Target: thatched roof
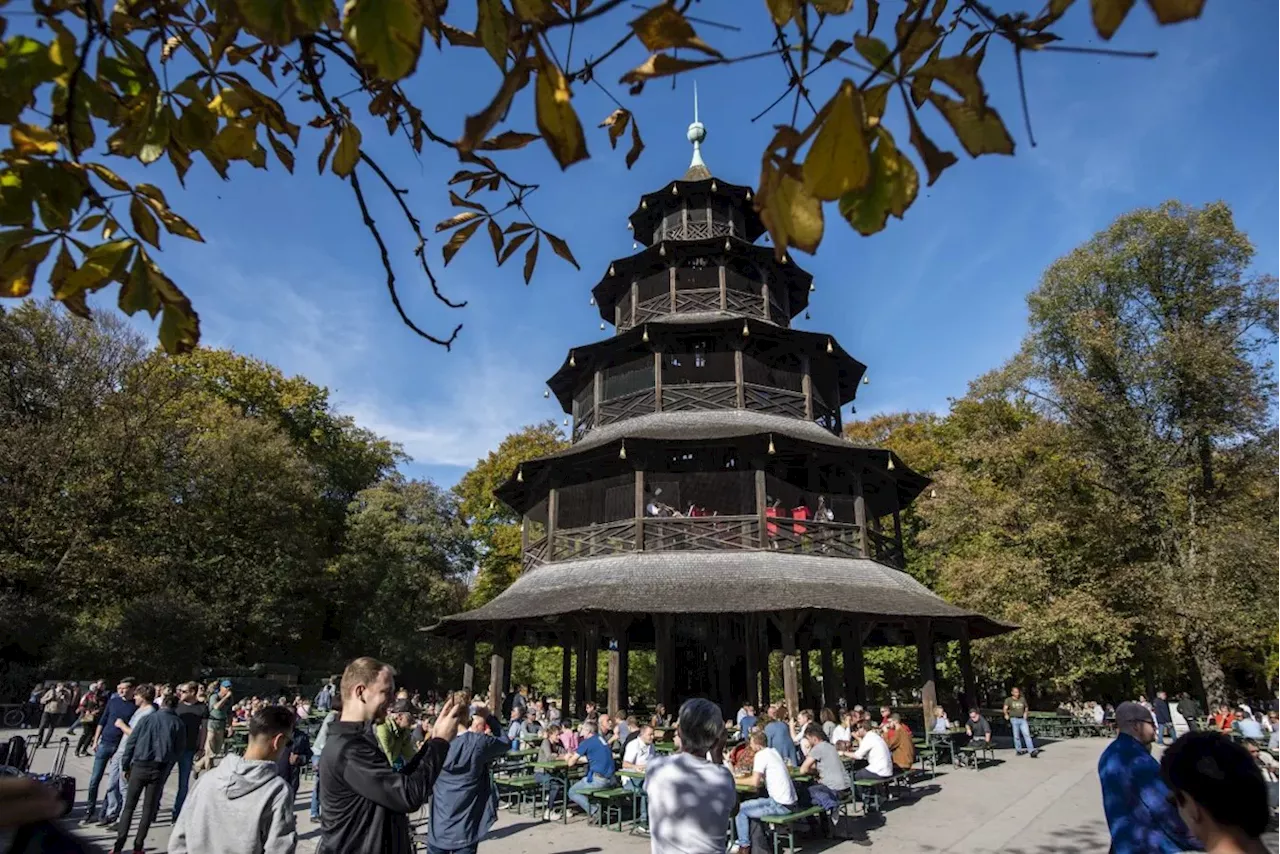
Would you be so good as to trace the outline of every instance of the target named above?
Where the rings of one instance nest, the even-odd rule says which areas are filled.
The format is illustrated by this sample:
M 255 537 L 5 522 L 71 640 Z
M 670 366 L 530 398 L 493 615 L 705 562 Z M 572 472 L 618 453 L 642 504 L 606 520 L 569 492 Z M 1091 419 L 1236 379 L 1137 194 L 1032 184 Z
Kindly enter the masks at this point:
M 996 636 L 1014 628 L 946 602 L 906 573 L 873 561 L 765 551 L 658 551 L 554 562 L 526 572 L 498 597 L 477 609 L 445 618 L 431 631 L 450 637 L 464 636 L 469 625 L 541 621 L 554 624 L 556 617 L 585 612 L 596 613 L 746 614 L 815 609 L 841 612 L 873 619 L 934 618 L 966 622 L 973 638 Z

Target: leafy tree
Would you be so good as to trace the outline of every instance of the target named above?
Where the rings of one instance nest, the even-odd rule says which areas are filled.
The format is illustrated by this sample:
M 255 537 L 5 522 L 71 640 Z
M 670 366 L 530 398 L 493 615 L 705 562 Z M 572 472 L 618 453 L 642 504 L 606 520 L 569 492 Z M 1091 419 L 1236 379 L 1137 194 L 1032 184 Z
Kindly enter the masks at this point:
M 563 449 L 569 444 L 554 422 L 549 420 L 523 429 L 506 437 L 499 447 L 464 475 L 454 489 L 460 503 L 460 512 L 466 520 L 477 549 L 477 573 L 469 601 L 470 607 L 478 607 L 498 595 L 517 578 L 522 568 L 522 535 L 520 518 L 494 496 L 495 490 L 513 476 L 520 463 Z
M 10 32 L 0 54 L 0 121 L 9 128 L 10 146 L 0 158 L 0 294 L 22 298 L 47 274 L 55 300 L 86 317 L 88 294 L 118 283 L 120 309 L 160 316 L 159 339 L 170 353 L 193 349 L 199 341 L 199 318 L 187 297 L 156 263 L 163 235 L 203 240 L 157 186 L 120 175 L 166 159 L 180 182 L 199 158 L 225 179 L 239 160 L 261 169 L 272 159 L 291 171 L 303 129 L 323 138 L 318 166 L 345 182 L 379 251 L 391 299 L 402 320 L 419 334 L 448 347 L 458 332 L 436 337 L 409 320 L 398 299 L 396 266 L 371 212 L 366 182 L 390 192 L 416 245 L 416 260 L 442 305 L 460 308 L 439 289 L 426 253 L 424 232 L 397 180 L 373 158 L 364 138 L 379 122 L 417 156 L 427 149 L 462 165 L 449 182 L 451 200 L 461 211 L 435 228 L 452 233 L 441 249 L 446 264 L 483 225 L 499 265 L 523 250 L 523 276 L 529 281 L 544 241 L 565 261 L 578 266 L 566 242 L 537 225 L 528 204 L 537 184 L 507 173 L 500 154 L 541 139 L 562 169 L 588 157 L 586 135 L 571 97 L 593 82 L 618 106 L 602 123 L 612 148 L 629 132 L 628 166 L 644 150 L 636 115 L 599 81 L 608 72 L 637 96 L 648 81 L 700 69 L 779 59 L 787 82 L 775 104 L 792 99 L 792 115 L 764 150 L 755 200 L 780 256 L 792 248 L 813 252 L 821 241 L 827 203 L 858 232 L 871 235 L 915 203 L 921 176 L 899 140 L 909 141 L 931 184 L 958 159 L 927 136 L 920 118 L 946 123 L 968 155 L 1013 154 L 1014 140 L 987 95 L 982 64 L 992 47 L 1009 49 L 1020 81 L 1023 55 L 1061 50 L 1053 30 L 1074 0 L 1051 0 L 1043 12 L 995 12 L 978 0 L 903 0 L 882 17 L 880 0 L 867 0 L 865 18 L 853 16 L 854 0 L 769 0 L 733 17 L 762 36 L 760 50 L 729 56 L 705 41 L 685 15 L 693 0 L 666 0 L 637 14 L 621 0 L 475 0 L 474 30 L 464 30 L 446 0 L 349 0 L 340 11 L 333 0 L 199 0 L 109 7 L 98 0 L 34 0 L 34 19 L 0 17 Z M 469 105 L 460 136 L 445 127 L 458 121 L 416 92 L 432 73 L 418 70 L 427 36 L 451 63 L 467 49 L 486 52 L 502 75 L 489 103 Z M 1091 0 L 1092 24 L 1104 40 L 1114 35 L 1135 0 Z M 1159 22 L 1169 23 L 1199 16 L 1204 0 L 1146 0 Z M 538 133 L 504 124 L 518 98 L 531 99 Z M 881 121 L 894 94 L 900 95 L 905 120 Z M 291 93 L 298 103 L 287 107 L 263 89 Z M 625 52 L 638 42 L 647 59 Z M 496 193 L 489 205 L 475 199 L 480 193 Z M 813 119 L 799 121 L 803 103 Z
M 343 659 L 369 654 L 388 660 L 428 685 L 454 677 L 461 669 L 454 646 L 415 631 L 461 609 L 466 592 L 463 580 L 473 561 L 473 542 L 458 512 L 456 497 L 430 482 L 406 479 L 396 476 L 360 492 L 352 505 L 345 549 L 329 570 L 338 612 L 344 617 L 339 638 Z

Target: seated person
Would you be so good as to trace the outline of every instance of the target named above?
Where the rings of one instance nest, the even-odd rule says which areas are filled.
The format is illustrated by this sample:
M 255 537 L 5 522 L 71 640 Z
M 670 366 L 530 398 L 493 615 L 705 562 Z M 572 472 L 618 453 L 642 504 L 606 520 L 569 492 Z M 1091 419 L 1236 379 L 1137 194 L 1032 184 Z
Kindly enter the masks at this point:
M 551 821 L 559 820 L 561 816 L 559 812 L 555 811 L 557 799 L 563 797 L 563 782 L 560 775 L 543 770 L 537 770 L 534 775 L 535 780 L 548 791 L 547 801 L 544 808 L 543 819 Z M 538 762 L 552 762 L 562 760 L 568 752 L 560 740 L 561 728 L 557 723 L 551 723 L 544 729 L 542 742 L 539 747 Z
M 624 749 L 623 758 L 623 771 L 644 772 L 650 760 L 657 755 L 653 748 L 654 733 L 652 726 L 646 725 L 639 728 Z M 630 790 L 641 790 L 644 786 L 644 778 L 624 777 L 623 787 Z M 639 826 L 647 830 L 648 826 L 648 805 L 646 799 L 640 799 Z
M 839 750 L 852 750 L 853 739 L 852 732 L 856 725 L 856 713 L 852 709 L 842 714 L 842 721 L 831 732 L 829 739 Z
M 728 760 L 735 776 L 751 774 L 754 763 L 754 756 L 758 749 L 751 739 L 751 734 L 755 732 L 763 733 L 763 729 L 757 726 L 746 733 L 746 740 L 733 749 Z
M 798 800 L 790 774 L 779 751 L 767 745 L 767 739 L 763 732 L 753 732 L 750 739 L 757 748 L 753 760 L 753 769 L 750 775 L 739 779 L 751 787 L 759 788 L 763 782 L 765 789 L 765 797 L 746 800 L 741 803 L 735 821 L 737 836 L 737 845 L 730 849 L 731 854 L 751 847 L 750 820 L 770 815 L 784 815 L 796 809 Z
M 1248 739 L 1261 741 L 1266 737 L 1261 725 L 1251 714 L 1243 714 L 1237 722 L 1236 727 L 1241 737 Z
M 915 749 L 912 734 L 909 728 L 901 719 L 897 712 L 890 715 L 890 725 L 885 730 L 884 738 L 891 752 L 894 766 L 902 770 L 910 769 L 913 765 L 915 760 Z
M 950 730 L 951 724 L 948 718 L 945 709 L 941 706 L 937 706 L 935 713 L 935 718 L 932 733 L 945 734 Z
M 892 778 L 894 771 L 892 754 L 887 743 L 871 722 L 859 721 L 855 733 L 860 745 L 852 756 L 856 760 L 866 760 L 867 766 L 856 771 L 853 780 L 869 780 L 882 781 Z
M 971 743 L 982 742 L 989 745 L 991 741 L 991 729 L 988 722 L 981 714 L 979 709 L 975 707 L 969 710 L 969 715 L 965 725 L 965 729 Z
M 802 774 L 816 774 L 818 780 L 809 786 L 809 793 L 812 804 L 826 810 L 826 820 L 837 821 L 841 793 L 849 791 L 852 783 L 834 745 L 829 742 L 819 724 L 811 723 L 806 728 L 803 738 L 805 759 L 799 769 Z M 830 827 L 824 821 L 824 830 Z

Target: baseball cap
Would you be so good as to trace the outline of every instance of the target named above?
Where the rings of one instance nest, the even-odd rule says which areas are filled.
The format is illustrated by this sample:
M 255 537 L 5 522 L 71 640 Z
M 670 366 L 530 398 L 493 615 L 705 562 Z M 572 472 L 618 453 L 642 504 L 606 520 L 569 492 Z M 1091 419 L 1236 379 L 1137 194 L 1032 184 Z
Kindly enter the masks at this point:
M 232 683 L 230 679 L 225 679 L 220 682 L 221 687 L 229 688 L 232 687 Z
M 1154 722 L 1151 712 L 1139 703 L 1131 701 L 1127 701 L 1120 704 L 1115 711 L 1115 719 L 1118 728 L 1136 722 Z

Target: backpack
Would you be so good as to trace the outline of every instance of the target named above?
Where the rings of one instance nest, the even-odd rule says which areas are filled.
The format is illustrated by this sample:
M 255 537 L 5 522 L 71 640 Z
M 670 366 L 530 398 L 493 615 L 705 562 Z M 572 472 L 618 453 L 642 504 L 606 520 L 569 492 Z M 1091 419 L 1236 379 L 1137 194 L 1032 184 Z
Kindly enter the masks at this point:
M 7 765 L 22 771 L 26 771 L 29 765 L 29 758 L 27 752 L 27 743 L 25 738 L 20 735 L 12 736 L 0 757 L 0 765 Z

